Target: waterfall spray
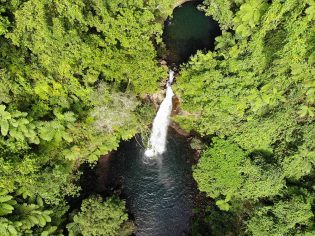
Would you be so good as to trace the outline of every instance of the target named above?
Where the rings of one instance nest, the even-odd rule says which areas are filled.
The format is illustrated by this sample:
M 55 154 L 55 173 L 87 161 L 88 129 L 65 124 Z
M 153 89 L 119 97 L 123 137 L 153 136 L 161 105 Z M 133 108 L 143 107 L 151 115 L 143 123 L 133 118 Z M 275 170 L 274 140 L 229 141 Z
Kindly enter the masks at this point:
M 166 86 L 167 86 L 166 95 L 163 101 L 160 106 L 155 118 L 154 117 L 153 125 L 150 138 L 149 141 L 148 148 L 145 152 L 145 156 L 150 158 L 164 153 L 166 149 L 166 143 L 168 127 L 170 122 L 170 117 L 172 110 L 172 98 L 174 94 L 171 87 L 174 77 L 174 72 L 170 69 L 169 75 L 169 79 Z

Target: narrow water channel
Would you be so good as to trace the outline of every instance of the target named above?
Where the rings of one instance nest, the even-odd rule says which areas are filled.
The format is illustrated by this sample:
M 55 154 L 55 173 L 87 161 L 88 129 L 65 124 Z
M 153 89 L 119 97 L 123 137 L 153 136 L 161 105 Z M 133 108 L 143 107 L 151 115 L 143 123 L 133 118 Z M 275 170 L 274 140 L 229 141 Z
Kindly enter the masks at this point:
M 136 235 L 141 236 L 171 236 L 188 235 L 190 230 L 190 222 L 194 206 L 193 199 L 197 191 L 192 175 L 191 155 L 192 154 L 186 139 L 171 132 L 168 137 L 167 150 L 163 155 L 159 161 L 148 163 L 143 162 L 144 148 L 135 139 L 122 145 L 116 154 L 111 160 L 109 165 L 111 178 L 120 179 L 122 186 L 122 194 L 126 199 L 127 207 L 134 218 L 137 228 Z

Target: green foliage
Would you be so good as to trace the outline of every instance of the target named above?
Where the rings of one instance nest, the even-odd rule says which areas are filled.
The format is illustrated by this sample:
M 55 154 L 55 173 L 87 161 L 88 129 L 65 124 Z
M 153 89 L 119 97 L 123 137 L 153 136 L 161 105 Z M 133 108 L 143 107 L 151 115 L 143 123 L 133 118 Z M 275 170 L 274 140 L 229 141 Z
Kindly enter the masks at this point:
M 22 142 L 26 140 L 30 143 L 39 144 L 39 139 L 35 131 L 35 125 L 30 123 L 28 119 L 26 119 L 27 113 L 16 111 L 12 114 L 6 111 L 5 112 L 6 106 L 4 105 L 0 105 L 0 112 L 1 124 L 0 122 L 1 129 L 1 133 L 4 137 L 8 135 L 11 138 L 18 141 L 22 141 Z
M 85 85 L 93 84 L 101 77 L 108 81 L 114 81 L 118 84 L 131 84 L 134 90 L 143 93 L 154 88 L 156 81 L 162 78 L 163 71 L 155 66 L 155 52 L 150 37 L 155 34 L 159 34 L 161 29 L 160 25 L 155 23 L 153 13 L 144 8 L 142 1 L 137 1 L 133 4 L 118 1 L 112 2 L 109 6 L 106 2 L 97 0 L 84 4 L 84 1 L 55 1 L 57 2 L 32 0 L 25 3 L 20 9 L 15 12 L 16 24 L 13 32 L 6 34 L 12 41 L 14 45 L 26 47 L 36 55 L 39 65 L 44 68 L 52 75 L 56 75 L 55 79 L 59 82 L 58 77 L 65 77 L 74 84 L 78 76 L 83 80 Z M 38 81 L 34 91 L 43 99 L 47 100 L 49 94 L 54 88 L 46 81 Z M 84 88 L 78 83 L 73 86 L 81 87 L 77 92 L 73 91 L 75 95 L 80 97 L 85 96 Z
M 206 192 L 209 196 L 213 198 L 217 198 L 221 195 L 223 195 L 227 198 L 231 198 L 231 196 L 236 194 L 242 182 L 241 170 L 242 162 L 244 162 L 245 157 L 245 153 L 235 145 L 232 144 L 227 141 L 218 139 L 213 139 L 213 147 L 204 152 L 203 155 L 194 171 L 194 177 L 197 181 L 199 189 Z M 223 206 L 223 203 L 219 202 L 219 206 Z
M 0 216 L 2 216 L 7 215 L 12 213 L 14 209 L 14 205 L 17 203 L 14 199 L 13 201 L 13 196 L 9 195 L 8 194 L 4 189 L 1 189 L 0 194 Z
M 194 171 L 194 176 L 200 189 L 213 198 L 221 209 L 235 214 L 244 225 L 243 229 L 254 235 L 305 235 L 314 233 L 314 225 L 308 222 L 314 217 L 311 208 L 313 204 L 311 197 L 303 197 L 287 190 L 293 184 L 302 190 L 307 185 L 308 196 L 313 195 L 314 167 L 315 94 L 314 80 L 315 76 L 314 57 L 315 43 L 314 0 L 265 1 L 257 0 L 215 0 L 203 2 L 202 9 L 219 21 L 223 31 L 223 35 L 216 38 L 216 51 L 206 53 L 198 53 L 183 67 L 176 84 L 176 94 L 180 96 L 183 112 L 175 118 L 186 130 L 194 130 L 206 137 L 220 137 L 212 139 L 213 144 L 204 151 L 198 164 Z M 253 216 L 248 224 L 244 224 L 248 216 Z M 294 205 L 292 211 L 284 206 Z M 237 234 L 245 233 L 241 229 Z
M 204 206 L 199 204 L 198 208 L 194 209 L 195 217 L 192 225 L 191 234 L 195 236 L 212 235 L 234 235 L 237 230 L 236 222 L 237 220 L 235 216 L 231 212 L 219 210 L 218 207 L 209 201 L 206 201 Z
M 233 20 L 234 26 L 236 29 L 236 33 L 242 36 L 243 37 L 249 36 L 251 32 L 251 31 L 259 22 L 267 7 L 266 1 L 262 0 L 251 0 L 241 5 L 240 9 L 236 14 L 235 18 Z
M 0 0 L 0 187 L 4 192 L 0 196 L 0 235 L 63 235 L 68 207 L 64 199 L 77 196 L 80 190 L 78 183 L 80 165 L 85 162 L 93 164 L 103 155 L 117 148 L 120 141 L 130 139 L 152 120 L 151 114 L 143 116 L 143 111 L 148 111 L 148 105 L 141 102 L 139 98 L 158 89 L 158 82 L 165 77 L 167 71 L 157 64 L 155 46 L 161 43 L 162 24 L 160 20 L 168 15 L 176 1 L 171 0 L 159 1 L 137 1 L 69 0 Z M 34 202 L 38 198 L 42 199 L 44 206 Z M 124 229 L 128 232 L 127 223 Z
M 40 196 L 35 197 L 33 195 L 29 197 L 23 190 L 19 190 L 14 193 L 14 201 L 12 195 L 8 195 L 3 189 L 1 192 L 1 207 L 2 217 L 4 214 L 6 218 L 0 218 L 0 229 L 1 235 L 9 236 L 18 235 L 48 235 L 51 233 L 57 233 L 58 227 L 53 225 L 52 218 L 51 218 L 53 211 L 46 209 L 47 206 L 44 201 Z M 5 212 L 2 210 L 8 210 Z
M 131 95 L 133 94 L 124 93 L 120 93 L 110 94 L 105 85 L 101 84 L 98 89 L 93 98 L 94 108 L 91 113 L 91 115 L 93 118 L 93 124 L 96 130 L 100 133 L 104 132 L 111 133 L 123 129 L 121 132 L 124 139 L 128 139 L 132 137 L 135 132 L 137 132 L 137 126 L 138 118 L 135 113 L 135 111 L 140 102 L 136 100 L 137 99 Z M 127 132 L 132 133 L 129 136 Z
M 201 9 L 205 10 L 207 15 L 213 16 L 215 20 L 219 21 L 220 25 L 221 28 L 225 30 L 231 27 L 233 23 L 234 11 L 235 5 L 238 6 L 245 1 L 243 0 L 205 0 Z
M 308 194 L 304 195 L 297 195 L 293 194 L 288 198 L 290 199 L 277 201 L 273 205 L 269 206 L 262 206 L 255 209 L 254 215 L 247 222 L 248 227 L 248 231 L 253 235 L 304 235 L 308 233 L 313 233 L 310 230 L 314 223 L 312 222 L 314 216 L 311 209 L 312 205 L 312 197 Z
M 97 196 L 83 200 L 81 207 L 80 212 L 74 215 L 73 219 L 73 223 L 68 224 L 67 227 L 69 231 L 69 235 L 92 235 L 97 236 L 106 235 L 110 236 L 117 235 L 129 235 L 133 232 L 132 227 L 127 221 L 129 216 L 125 212 L 125 203 L 122 201 L 114 197 L 109 198 L 104 202 L 101 197 Z M 128 231 L 126 227 L 130 228 Z M 120 233 L 124 231 L 124 234 Z
M 280 169 L 274 164 L 267 163 L 265 153 L 258 152 L 249 154 L 240 149 L 237 145 L 225 140 L 214 138 L 213 141 L 213 146 L 204 152 L 198 164 L 194 170 L 194 177 L 198 184 L 199 190 L 206 192 L 208 196 L 215 199 L 218 207 L 222 210 L 228 211 L 230 208 L 229 201 L 235 202 L 253 200 L 261 198 L 275 196 L 279 194 L 284 185 L 283 177 L 279 171 Z

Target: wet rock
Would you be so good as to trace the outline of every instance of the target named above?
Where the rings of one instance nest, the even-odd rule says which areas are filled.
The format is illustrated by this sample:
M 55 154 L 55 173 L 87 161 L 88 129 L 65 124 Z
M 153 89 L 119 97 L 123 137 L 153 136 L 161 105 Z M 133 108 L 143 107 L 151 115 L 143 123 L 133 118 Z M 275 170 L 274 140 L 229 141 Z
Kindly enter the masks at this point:
M 162 102 L 164 98 L 165 95 L 164 92 L 161 92 L 153 94 L 150 96 L 150 100 L 153 104 L 156 110 L 157 110 L 159 106 Z
M 160 60 L 160 65 L 165 66 L 167 66 L 167 62 L 164 60 Z
M 191 133 L 186 131 L 179 126 L 179 124 L 173 121 L 172 121 L 170 125 L 171 128 L 178 134 L 183 137 L 187 138 L 191 136 Z
M 113 152 L 110 153 L 103 156 L 99 159 L 95 173 L 97 177 L 96 182 L 97 190 L 95 191 L 100 192 L 105 192 L 110 183 L 109 174 L 109 162 Z
M 181 109 L 180 108 L 180 101 L 178 97 L 176 96 L 174 96 L 173 99 L 173 106 L 172 115 L 176 115 L 180 113 Z

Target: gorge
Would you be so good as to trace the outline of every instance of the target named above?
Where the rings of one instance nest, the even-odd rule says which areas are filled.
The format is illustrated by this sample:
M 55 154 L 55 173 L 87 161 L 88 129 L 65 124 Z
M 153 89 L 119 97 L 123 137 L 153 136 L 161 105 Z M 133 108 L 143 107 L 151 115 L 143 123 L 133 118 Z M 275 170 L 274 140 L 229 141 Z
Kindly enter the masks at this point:
M 108 163 L 110 169 L 107 178 L 112 180 L 111 185 L 116 186 L 121 186 L 122 195 L 126 200 L 128 210 L 135 220 L 136 228 L 135 234 L 141 236 L 155 235 L 172 236 L 191 233 L 193 211 L 195 204 L 195 199 L 198 191 L 192 176 L 191 166 L 193 162 L 193 153 L 187 141 L 173 130 L 169 130 L 170 118 L 172 110 L 172 99 L 174 95 L 171 86 L 174 80 L 174 71 L 170 70 L 166 88 L 165 98 L 161 103 L 153 122 L 151 134 L 146 146 L 139 135 L 131 141 L 121 144 L 118 150 L 110 159 Z M 187 2 L 175 8 L 173 15 L 165 22 L 164 38 L 168 51 L 166 60 L 172 68 L 185 62 L 199 50 L 205 51 L 214 48 L 214 38 L 220 34 L 220 30 L 218 24 L 197 9 L 198 2 Z M 98 168 L 98 172 L 103 171 Z
M 32 235 L 51 236 L 115 236 L 144 235 L 243 236 L 315 235 L 315 186 L 315 0 L 200 0 L 1 0 L 0 9 L 0 236 Z M 174 83 L 167 83 L 168 77 L 172 77 L 174 70 Z

